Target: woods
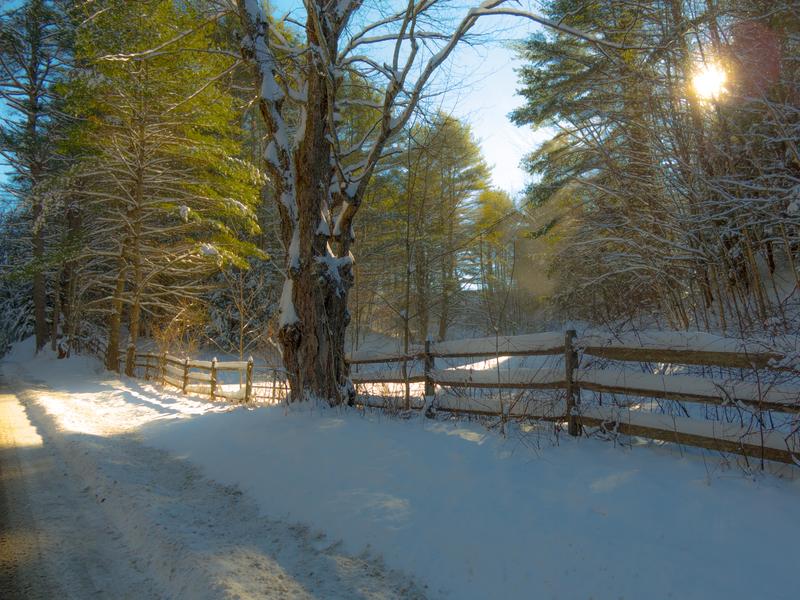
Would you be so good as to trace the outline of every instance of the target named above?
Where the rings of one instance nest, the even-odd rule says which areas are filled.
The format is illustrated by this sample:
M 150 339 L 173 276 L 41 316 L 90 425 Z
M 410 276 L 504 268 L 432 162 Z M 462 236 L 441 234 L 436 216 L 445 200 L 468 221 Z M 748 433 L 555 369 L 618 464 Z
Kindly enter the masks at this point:
M 0 17 L 0 93 L 3 121 L 0 151 L 9 171 L 3 183 L 0 342 L 4 347 L 29 335 L 65 355 L 90 345 L 104 347 L 106 367 L 132 372 L 136 348 L 148 344 L 163 352 L 207 348 L 245 358 L 252 353 L 283 363 L 295 400 L 320 399 L 331 404 L 351 403 L 355 397 L 344 352 L 380 335 L 402 347 L 469 334 L 518 333 L 569 320 L 615 328 L 652 326 L 742 334 L 797 332 L 798 236 L 798 13 L 795 3 L 668 0 L 634 4 L 546 1 L 540 14 L 501 0 L 455 5 L 429 0 L 376 7 L 360 2 L 307 2 L 285 13 L 259 0 L 205 0 L 77 3 L 64 0 L 30 0 L 13 3 Z M 441 73 L 464 45 L 492 44 L 493 18 L 537 23 L 536 34 L 516 43 L 520 104 L 510 117 L 517 125 L 547 132 L 548 140 L 523 158 L 531 180 L 523 193 L 513 197 L 492 178 L 493 156 L 485 156 L 468 120 L 446 108 L 449 81 Z
M 553 137 L 527 158 L 528 170 L 538 178 L 527 191 L 533 214 L 545 206 L 558 214 L 558 224 L 551 233 L 562 238 L 552 264 L 559 304 L 574 316 L 611 323 L 624 319 L 657 318 L 673 329 L 697 328 L 743 334 L 762 331 L 797 332 L 797 281 L 798 70 L 797 65 L 798 6 L 791 2 L 683 2 L 675 0 L 630 6 L 608 3 L 576 11 L 577 2 L 546 2 L 549 17 L 590 30 L 633 48 L 610 55 L 576 38 L 561 34 L 534 37 L 519 49 L 526 66 L 520 72 L 526 104 L 512 114 L 516 123 L 552 127 Z

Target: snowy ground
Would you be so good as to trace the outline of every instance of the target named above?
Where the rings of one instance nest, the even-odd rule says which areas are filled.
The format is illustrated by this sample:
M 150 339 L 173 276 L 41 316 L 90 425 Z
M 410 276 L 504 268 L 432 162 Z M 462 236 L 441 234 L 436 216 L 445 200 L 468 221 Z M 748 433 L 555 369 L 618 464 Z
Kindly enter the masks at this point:
M 599 440 L 552 439 L 512 428 L 505 438 L 474 423 L 430 421 L 417 417 L 404 421 L 348 410 L 262 408 L 254 411 L 180 397 L 134 381 L 114 379 L 88 360 L 29 359 L 29 347 L 19 347 L 2 363 L 4 395 L 9 406 L 19 402 L 16 450 L 37 526 L 39 549 L 52 576 L 82 597 L 80 585 L 95 585 L 105 597 L 126 597 L 124 590 L 147 590 L 169 597 L 454 598 L 796 598 L 794 555 L 800 535 L 800 481 L 789 466 L 784 479 L 723 468 L 715 457 L 642 448 L 624 449 Z M 89 565 L 77 583 L 69 579 L 79 563 Z M 35 456 L 50 456 L 49 467 L 36 462 Z M 76 515 L 72 528 L 65 515 Z
M 194 465 L 143 443 L 138 431 L 144 424 L 208 414 L 228 408 L 157 393 L 152 389 L 108 378 L 92 361 L 41 359 L 29 362 L 24 350 L 19 348 L 0 365 L 0 424 L 1 497 L 0 572 L 8 574 L 13 566 L 15 576 L 0 578 L 0 598 L 82 599 L 205 598 L 424 598 L 423 590 L 410 578 L 386 567 L 373 553 L 343 554 L 340 544 L 299 523 L 272 519 L 259 510 L 256 500 L 236 487 L 209 479 Z M 203 439 L 199 443 L 216 446 L 225 441 Z

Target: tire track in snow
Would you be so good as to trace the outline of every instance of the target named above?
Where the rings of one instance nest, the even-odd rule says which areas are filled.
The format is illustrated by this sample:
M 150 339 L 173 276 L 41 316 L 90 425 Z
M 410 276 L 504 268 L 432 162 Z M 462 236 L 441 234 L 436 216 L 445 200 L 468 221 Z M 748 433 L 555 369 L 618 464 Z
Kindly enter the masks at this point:
M 13 394 L 1 394 L 0 399 L 0 438 L 3 506 L 0 557 L 4 576 L 0 592 L 3 598 L 47 599 L 130 598 L 159 597 L 156 589 L 145 573 L 133 566 L 131 553 L 119 540 L 119 533 L 103 514 L 84 498 L 78 481 L 69 476 L 70 469 L 56 448 L 43 439 L 29 421 L 22 406 Z M 0 375 L 0 390 L 9 387 Z
M 64 431 L 46 409 L 48 396 L 58 396 L 60 401 L 69 401 L 68 394 L 44 389 L 24 389 L 31 384 L 15 381 L 14 390 L 25 406 L 28 416 L 48 443 L 57 449 L 70 480 L 79 483 L 83 500 L 112 523 L 116 539 L 132 555 L 131 566 L 136 572 L 146 573 L 154 582 L 153 594 L 173 598 L 321 598 L 328 600 L 359 598 L 424 598 L 424 593 L 407 575 L 387 570 L 380 560 L 367 556 L 353 557 L 338 553 L 338 544 L 299 525 L 293 525 L 260 517 L 257 507 L 237 490 L 206 479 L 193 465 L 140 443 L 134 434 L 94 435 Z M 136 597 L 155 597 L 145 594 Z

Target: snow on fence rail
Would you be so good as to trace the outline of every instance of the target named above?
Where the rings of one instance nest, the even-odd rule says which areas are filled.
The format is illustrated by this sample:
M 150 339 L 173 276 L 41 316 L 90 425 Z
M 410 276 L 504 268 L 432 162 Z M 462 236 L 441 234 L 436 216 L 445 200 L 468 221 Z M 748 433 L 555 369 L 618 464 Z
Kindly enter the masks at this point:
M 144 370 L 143 375 L 145 379 L 157 379 L 164 385 L 171 385 L 180 389 L 184 393 L 193 393 L 210 396 L 212 400 L 218 398 L 234 401 L 248 402 L 252 399 L 254 366 L 252 357 L 247 361 L 217 361 L 216 357 L 211 362 L 178 357 L 165 353 L 136 353 L 135 358 L 135 366 Z M 234 390 L 220 382 L 218 375 L 220 371 L 237 371 L 243 384 Z
M 740 368 L 767 368 L 784 369 L 780 364 L 784 357 L 768 350 L 761 344 L 699 332 L 680 332 L 646 331 L 635 335 L 631 334 L 615 338 L 593 334 L 582 337 L 575 342 L 586 354 L 621 361 L 653 362 Z
M 577 418 L 581 426 L 594 427 L 627 435 L 643 437 L 668 442 L 693 446 L 724 452 L 729 452 L 762 459 L 793 464 L 800 466 L 800 444 L 778 432 L 744 427 L 719 421 L 694 419 L 655 413 L 644 413 L 636 411 L 620 411 L 617 407 L 600 407 L 585 408 Z
M 619 337 L 590 334 L 574 338 L 572 344 L 585 354 L 617 360 L 626 360 L 744 368 L 765 368 L 786 369 L 781 363 L 785 357 L 767 349 L 761 344 L 699 332 L 675 332 L 648 331 Z M 560 354 L 564 352 L 564 335 L 561 331 L 513 336 L 502 336 L 438 342 L 429 342 L 428 353 L 440 358 L 498 356 L 528 356 Z M 408 354 L 362 351 L 351 353 L 348 357 L 350 364 L 390 363 L 408 361 L 424 358 L 426 351 L 423 347 L 415 347 Z
M 415 347 L 407 354 L 360 351 L 352 353 L 348 356 L 349 364 L 367 364 L 411 361 L 425 357 L 426 353 L 434 355 L 438 358 L 478 357 L 499 355 L 504 356 L 526 356 L 560 354 L 563 350 L 564 334 L 548 332 L 515 336 L 502 336 L 438 342 L 426 342 L 426 347 Z
M 673 416 L 614 406 L 581 406 L 581 390 L 642 398 L 652 398 L 751 409 L 757 423 L 765 423 L 762 414 L 769 411 L 795 415 L 800 414 L 800 388 L 783 387 L 748 381 L 730 381 L 704 377 L 631 372 L 623 369 L 580 368 L 580 355 L 619 361 L 652 362 L 745 369 L 796 370 L 785 357 L 754 343 L 701 333 L 645 332 L 633 337 L 609 338 L 593 334 L 578 338 L 573 331 L 459 340 L 426 344 L 407 353 L 352 353 L 348 358 L 351 365 L 400 363 L 401 369 L 351 374 L 352 381 L 361 388 L 370 385 L 419 385 L 437 410 L 459 414 L 488 415 L 566 422 L 569 434 L 578 436 L 585 427 L 800 465 L 800 426 L 788 434 L 712 420 Z M 189 392 L 248 403 L 254 398 L 280 401 L 289 393 L 286 381 L 272 368 L 272 380 L 253 381 L 254 361 L 203 361 L 163 354 L 137 353 L 135 365 L 144 370 L 144 376 Z M 435 369 L 435 359 L 471 357 L 546 356 L 564 356 L 561 368 L 472 370 L 461 368 Z M 543 399 L 521 394 L 510 398 L 464 398 L 454 392 L 464 388 L 484 389 L 543 390 L 557 393 Z M 220 384 L 218 374 L 223 371 L 239 372 L 241 383 L 236 391 Z M 385 402 L 362 394 L 360 404 L 385 409 Z M 406 396 L 406 409 L 420 409 L 431 404 Z M 409 363 L 423 368 L 409 369 Z
M 800 389 L 749 382 L 735 382 L 703 377 L 637 373 L 618 369 L 600 370 L 579 368 L 579 354 L 619 361 L 651 362 L 797 372 L 796 366 L 786 366 L 786 358 L 755 343 L 696 332 L 644 332 L 636 336 L 610 339 L 595 334 L 577 338 L 574 331 L 563 333 L 546 333 L 430 343 L 407 354 L 380 354 L 354 353 L 349 358 L 351 364 L 403 363 L 403 371 L 352 373 L 352 380 L 357 385 L 424 383 L 426 397 L 433 398 L 437 410 L 459 413 L 566 421 L 570 435 L 580 435 L 582 427 L 594 427 L 609 431 L 800 465 L 800 435 L 796 427 L 790 434 L 767 430 L 762 426 L 755 429 L 712 420 L 678 417 L 616 407 L 580 407 L 580 390 L 714 405 L 731 406 L 753 410 L 757 423 L 763 423 L 762 411 L 775 411 L 790 414 L 800 414 Z M 440 358 L 563 355 L 565 360 L 561 369 L 470 370 L 461 368 L 434 369 L 435 360 Z M 437 387 L 447 390 L 475 388 L 560 391 L 564 397 L 542 402 L 528 398 L 496 399 L 464 399 L 447 392 L 434 395 Z M 406 392 L 406 409 L 422 408 L 430 403 L 411 400 Z M 424 373 L 409 374 L 408 362 L 424 364 Z M 362 402 L 367 406 L 383 407 L 380 401 L 367 397 Z

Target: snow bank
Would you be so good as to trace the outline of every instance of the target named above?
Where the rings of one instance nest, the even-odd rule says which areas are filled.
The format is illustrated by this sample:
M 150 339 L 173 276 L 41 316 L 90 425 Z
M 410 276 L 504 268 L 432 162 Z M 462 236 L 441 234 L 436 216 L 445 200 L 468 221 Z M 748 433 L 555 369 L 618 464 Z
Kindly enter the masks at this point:
M 577 371 L 576 380 L 583 389 L 605 390 L 610 389 L 617 391 L 625 389 L 632 393 L 638 390 L 642 396 L 650 395 L 690 399 L 716 399 L 720 404 L 740 402 L 758 406 L 759 401 L 774 408 L 796 411 L 800 408 L 800 388 L 794 387 L 775 386 L 753 382 L 746 382 L 687 376 L 653 374 L 612 369 L 608 370 L 599 370 L 590 369 Z
M 476 425 L 433 422 L 415 419 L 405 422 L 332 410 L 288 412 L 277 407 L 253 412 L 237 411 L 151 426 L 144 431 L 148 442 L 199 464 L 214 480 L 239 485 L 257 500 L 266 515 L 310 524 L 341 540 L 352 553 L 368 548 L 383 555 L 389 565 L 415 574 L 428 584 L 434 598 L 645 598 L 662 597 L 793 598 L 793 573 L 775 566 L 788 564 L 800 532 L 800 484 L 766 479 L 756 482 L 738 476 L 710 481 L 701 461 L 650 452 L 628 452 L 594 440 L 562 440 L 560 447 L 544 447 L 537 454 L 515 433 L 506 440 Z
M 325 546 L 338 539 L 350 554 L 382 555 L 388 568 L 401 569 L 427 583 L 429 597 L 457 599 L 604 598 L 796 598 L 796 579 L 790 567 L 800 535 L 800 481 L 785 481 L 769 476 L 748 479 L 737 470 L 718 477 L 720 465 L 713 455 L 687 452 L 684 457 L 650 448 L 627 450 L 598 440 L 561 438 L 558 445 L 510 426 L 506 439 L 474 423 L 430 421 L 416 416 L 405 422 L 349 410 L 236 409 L 174 394 L 103 372 L 92 359 L 57 360 L 48 355 L 33 359 L 32 346 L 17 345 L 3 364 L 4 375 L 47 382 L 55 391 L 37 391 L 38 403 L 67 430 L 107 436 L 136 431 L 136 438 L 192 462 L 221 484 L 239 486 L 267 517 L 307 524 L 326 533 Z
M 777 431 L 762 431 L 755 427 L 742 427 L 737 424 L 711 420 L 698 419 L 626 409 L 610 406 L 594 406 L 581 409 L 581 415 L 607 423 L 622 423 L 670 432 L 707 438 L 711 440 L 718 440 L 753 446 L 758 448 L 771 449 L 796 453 L 800 452 L 800 446 L 794 436 Z
M 432 344 L 432 352 L 436 354 L 462 356 L 507 355 L 518 353 L 532 353 L 553 354 L 562 353 L 565 339 L 564 332 L 545 332 L 541 333 L 512 336 L 499 336 L 439 342 Z
M 638 348 L 676 351 L 755 354 L 767 352 L 771 346 L 767 341 L 747 341 L 740 339 L 720 336 L 715 334 L 696 331 L 676 331 L 644 330 L 637 332 L 614 336 L 607 333 L 587 331 L 576 340 L 576 346 L 581 347 L 624 348 Z
M 31 372 L 36 377 L 45 377 L 49 380 L 64 380 L 74 383 L 78 383 L 83 380 L 89 375 L 98 375 L 104 372 L 104 367 L 97 358 L 86 356 L 74 356 L 68 360 L 58 359 L 55 353 L 50 348 L 49 344 L 36 355 L 35 350 L 35 338 L 31 335 L 26 340 L 13 344 L 8 353 L 3 357 L 2 362 L 9 366 L 19 369 L 18 365 L 28 365 L 33 368 Z
M 454 369 L 435 370 L 430 375 L 436 383 L 442 385 L 473 387 L 499 387 L 540 388 L 551 389 L 565 386 L 565 370 L 547 369 L 528 369 L 521 368 L 513 370 L 495 369 L 478 370 Z

